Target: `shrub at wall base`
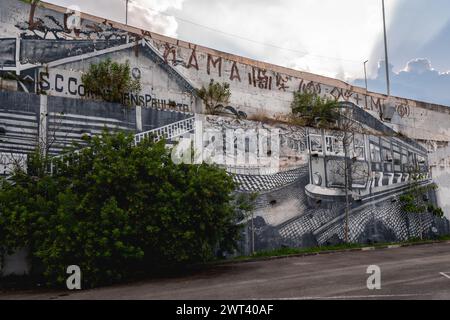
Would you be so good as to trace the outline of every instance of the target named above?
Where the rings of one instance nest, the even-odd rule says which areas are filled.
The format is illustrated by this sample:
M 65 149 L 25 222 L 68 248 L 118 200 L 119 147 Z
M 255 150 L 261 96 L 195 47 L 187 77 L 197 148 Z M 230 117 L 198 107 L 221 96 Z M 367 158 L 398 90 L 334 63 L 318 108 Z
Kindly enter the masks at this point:
M 114 282 L 132 275 L 173 267 L 179 267 L 212 259 L 216 250 L 225 251 L 233 249 L 239 233 L 231 194 L 235 187 L 231 177 L 222 170 L 210 165 L 174 165 L 170 158 L 170 151 L 166 149 L 163 141 L 156 143 L 147 140 L 134 147 L 133 136 L 122 133 L 112 135 L 105 131 L 101 137 L 94 137 L 88 141 L 88 147 L 77 153 L 72 153 L 53 161 L 56 169 L 53 175 L 48 175 L 45 169 L 49 162 L 37 153 L 30 160 L 28 173 L 16 172 L 13 184 L 2 182 L 0 193 L 0 246 L 6 255 L 25 247 L 29 248 L 34 272 L 43 272 L 49 284 L 63 285 L 67 276 L 66 269 L 68 265 L 79 265 L 83 274 L 83 288 Z

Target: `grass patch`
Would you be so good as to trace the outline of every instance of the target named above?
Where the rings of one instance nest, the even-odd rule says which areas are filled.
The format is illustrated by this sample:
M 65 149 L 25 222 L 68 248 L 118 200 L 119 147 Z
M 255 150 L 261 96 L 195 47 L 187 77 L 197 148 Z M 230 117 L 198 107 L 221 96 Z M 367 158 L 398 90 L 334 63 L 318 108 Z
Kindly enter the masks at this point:
M 400 245 L 417 244 L 421 243 L 423 244 L 432 243 L 436 241 L 450 241 L 450 235 L 447 235 L 428 240 L 422 240 L 419 238 L 415 239 L 409 239 L 408 241 L 400 242 L 381 243 L 367 244 L 351 243 L 347 244 L 342 244 L 330 246 L 321 246 L 306 248 L 282 248 L 273 250 L 261 251 L 257 252 L 253 255 L 245 256 L 240 256 L 233 259 L 230 261 L 240 261 L 251 260 L 261 258 L 282 257 L 287 256 L 307 254 L 318 253 L 330 251 L 341 251 L 371 247 L 375 247 L 375 248 L 388 246 L 393 245 Z

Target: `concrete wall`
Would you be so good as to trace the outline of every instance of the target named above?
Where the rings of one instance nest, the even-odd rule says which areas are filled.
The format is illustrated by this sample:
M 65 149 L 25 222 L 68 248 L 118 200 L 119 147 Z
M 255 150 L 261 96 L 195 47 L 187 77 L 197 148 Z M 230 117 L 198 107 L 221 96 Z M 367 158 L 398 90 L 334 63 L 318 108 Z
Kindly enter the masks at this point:
M 67 20 L 66 9 L 45 3 L 37 8 L 34 20 L 38 21 L 30 31 L 29 22 L 30 5 L 16 0 L 3 0 L 0 5 L 0 73 L 8 71 L 16 73 L 20 80 L 15 86 L 2 80 L 2 87 L 31 92 L 45 91 L 49 95 L 77 98 L 84 89 L 80 79 L 89 64 L 108 57 L 118 61 L 130 60 L 134 76 L 141 76 L 144 91 L 135 99 L 148 108 L 173 109 L 195 112 L 201 110 L 200 102 L 195 98 L 194 89 L 208 84 L 211 79 L 229 83 L 232 89 L 231 106 L 249 116 L 255 115 L 273 117 L 283 117 L 290 112 L 290 105 L 294 91 L 310 91 L 339 100 L 352 102 L 376 117 L 381 117 L 394 129 L 411 138 L 419 140 L 425 145 L 435 146 L 429 151 L 438 153 L 449 152 L 445 148 L 450 138 L 450 108 L 443 106 L 367 92 L 362 88 L 355 87 L 341 81 L 265 63 L 237 56 L 159 35 L 148 31 L 129 27 L 89 15 L 81 14 L 82 20 L 79 30 L 65 30 L 64 25 Z M 448 208 L 448 199 L 444 191 L 440 191 L 439 201 L 442 206 Z M 450 183 L 449 179 L 439 179 L 441 190 L 448 190 Z M 450 208 L 445 212 L 450 218 Z M 442 175 L 441 168 L 436 174 Z M 144 114 L 152 114 L 148 109 Z M 443 146 L 443 151 L 437 151 Z
M 47 145 L 51 154 L 60 153 L 74 141 L 82 143 L 82 135 L 99 135 L 105 127 L 111 130 L 123 130 L 135 133 L 155 129 L 193 116 L 187 113 L 167 110 L 149 109 L 143 109 L 139 107 L 124 107 L 118 104 L 87 100 L 58 97 L 15 92 L 0 91 L 0 175 L 8 174 L 12 168 L 12 164 L 16 161 L 25 159 L 27 154 L 33 150 L 39 145 Z
M 24 94 L 16 92 L 7 92 L 1 91 L 0 96 L 0 152 L 26 153 L 34 148 L 38 139 L 40 102 L 40 97 L 36 95 Z
M 209 146 L 212 137 L 217 141 L 215 150 L 217 159 L 227 159 L 222 162 L 216 161 L 234 173 L 233 177 L 238 187 L 237 193 L 257 193 L 253 219 L 249 219 L 240 248 L 244 253 L 250 253 L 253 233 L 255 250 L 268 250 L 283 247 L 308 247 L 343 243 L 345 238 L 345 197 L 334 196 L 335 188 L 322 185 L 327 191 L 320 200 L 307 194 L 308 186 L 312 186 L 311 172 L 319 172 L 322 178 L 326 178 L 328 169 L 321 171 L 316 168 L 310 172 L 310 159 L 308 143 L 308 133 L 319 134 L 319 130 L 276 123 L 270 124 L 246 120 L 237 121 L 232 118 L 205 116 L 202 124 L 203 130 L 209 134 L 203 141 L 203 146 Z M 393 188 L 381 190 L 371 187 L 369 197 L 360 201 L 352 195 L 349 217 L 349 241 L 360 243 L 373 243 L 405 241 L 412 238 L 432 238 L 450 233 L 449 219 L 437 217 L 430 213 L 413 214 L 405 212 L 400 197 L 407 189 L 408 183 Z M 279 161 L 276 173 L 259 173 L 252 169 L 256 162 L 251 163 L 250 158 L 252 147 L 239 147 L 240 135 L 249 136 L 261 129 L 278 132 L 280 145 L 277 152 Z M 381 122 L 376 123 L 367 113 L 365 117 L 360 117 L 360 121 L 366 126 L 375 130 L 374 135 L 388 137 L 389 128 L 384 126 Z M 422 205 L 436 205 L 438 201 L 435 190 L 429 190 L 426 197 L 416 200 Z M 234 155 L 241 159 L 239 171 L 233 167 L 233 160 L 225 155 Z M 402 139 L 406 146 L 426 150 L 414 141 Z M 265 154 L 264 146 L 258 145 L 257 161 Z M 433 182 L 441 183 L 440 177 L 434 177 Z M 222 141 L 234 141 L 222 146 Z M 259 144 L 262 137 L 259 133 L 257 139 Z M 232 131 L 236 136 L 233 140 Z M 318 156 L 314 161 L 322 158 Z
M 156 120 L 161 114 L 154 111 L 160 109 L 195 112 L 202 111 L 199 99 L 195 97 L 195 89 L 207 85 L 212 80 L 230 83 L 232 94 L 230 105 L 250 118 L 255 115 L 282 118 L 289 114 L 293 93 L 297 91 L 312 92 L 342 101 L 352 102 L 371 115 L 382 120 L 393 129 L 419 142 L 428 148 L 438 163 L 450 156 L 448 145 L 450 138 L 450 107 L 373 93 L 338 80 L 286 68 L 234 55 L 182 41 L 85 14 L 81 14 L 81 25 L 76 30 L 68 30 L 64 27 L 71 16 L 65 8 L 44 3 L 36 9 L 33 26 L 29 25 L 30 6 L 18 0 L 2 0 L 0 7 L 0 75 L 14 74 L 19 78 L 15 87 L 9 79 L 3 88 L 33 93 L 45 92 L 49 100 L 37 110 L 35 106 L 21 113 L 25 122 L 18 124 L 16 116 L 4 115 L 10 133 L 21 125 L 26 126 L 28 136 L 13 137 L 11 133 L 6 144 L 0 144 L 9 150 L 18 146 L 24 151 L 38 135 L 41 119 L 33 124 L 31 119 L 41 112 L 43 107 L 48 106 L 49 118 L 45 123 L 50 129 L 57 127 L 57 121 L 50 119 L 62 110 L 66 113 L 58 121 L 64 122 L 64 135 L 75 139 L 85 128 L 92 133 L 98 132 L 100 124 L 104 122 L 114 126 L 139 130 L 147 130 L 163 124 L 166 120 Z M 81 74 L 91 64 L 107 57 L 123 62 L 129 60 L 133 76 L 141 78 L 143 89 L 139 97 L 130 98 L 133 105 L 142 105 L 138 113 L 132 110 L 120 115 L 114 113 L 100 103 L 92 102 L 90 106 L 99 112 L 96 116 L 81 107 L 82 103 L 70 98 L 80 98 L 85 90 L 81 81 Z M 438 202 L 446 211 L 446 215 L 450 217 L 450 199 L 447 192 L 450 188 L 449 166 L 435 165 L 431 169 L 440 188 L 438 192 Z M 73 116 L 83 123 L 79 129 L 74 123 Z M 63 102 L 64 108 L 54 108 L 53 101 L 59 105 Z M 141 115 L 143 122 L 133 120 L 137 114 Z M 24 104 L 20 102 L 7 102 L 8 105 Z M 24 140 L 19 145 L 14 139 Z M 33 99 L 41 99 L 32 95 Z
M 0 64 L 11 66 L 15 44 L 11 39 L 20 38 L 22 49 L 18 64 L 22 70 L 33 65 L 51 66 L 51 61 L 63 58 L 79 56 L 106 48 L 113 48 L 119 45 L 133 44 L 144 38 L 157 52 L 166 64 L 183 76 L 192 85 L 197 88 L 208 84 L 210 79 L 230 83 L 232 90 L 231 106 L 250 114 L 266 113 L 269 117 L 289 114 L 293 91 L 311 91 L 343 101 L 351 101 L 375 116 L 382 114 L 397 128 L 406 135 L 416 139 L 442 141 L 450 141 L 450 111 L 447 107 L 373 93 L 337 80 L 281 67 L 233 55 L 166 37 L 144 30 L 128 27 L 118 23 L 83 14 L 82 26 L 76 33 L 67 31 L 62 27 L 67 19 L 64 15 L 66 9 L 45 3 L 36 9 L 35 20 L 42 20 L 30 31 L 28 24 L 29 5 L 16 0 L 3 0 L 0 9 L 0 36 L 6 41 L 1 56 Z M 181 91 L 167 84 L 166 76 L 151 68 L 141 70 L 143 78 L 159 94 L 167 91 L 173 93 Z M 65 68 L 81 70 L 86 69 L 86 63 L 73 66 L 66 64 Z M 148 66 L 145 60 L 137 59 L 143 62 L 133 61 L 133 65 Z M 67 42 L 61 40 L 73 40 L 68 50 Z M 96 48 L 97 43 L 103 43 L 101 48 Z M 127 53 L 127 59 L 133 59 L 131 54 Z M 89 39 L 94 41 L 89 45 Z

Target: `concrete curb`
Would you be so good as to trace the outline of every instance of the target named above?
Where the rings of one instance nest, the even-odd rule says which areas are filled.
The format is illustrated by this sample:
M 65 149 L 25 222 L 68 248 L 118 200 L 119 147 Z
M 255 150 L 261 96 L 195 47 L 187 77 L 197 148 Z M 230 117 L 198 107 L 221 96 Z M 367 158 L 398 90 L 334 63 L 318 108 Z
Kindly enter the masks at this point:
M 395 249 L 406 247 L 419 246 L 426 245 L 441 244 L 443 243 L 450 244 L 450 240 L 441 240 L 437 241 L 421 242 L 413 243 L 395 244 L 391 245 L 375 246 L 337 250 L 333 250 L 317 252 L 307 253 L 303 253 L 288 255 L 268 257 L 255 258 L 251 258 L 243 260 L 233 260 L 216 263 L 214 265 L 218 266 L 223 265 L 238 264 L 255 262 L 266 261 L 279 260 L 284 259 L 304 257 L 322 255 L 336 254 L 341 253 L 355 252 L 362 251 L 360 252 L 369 251 Z

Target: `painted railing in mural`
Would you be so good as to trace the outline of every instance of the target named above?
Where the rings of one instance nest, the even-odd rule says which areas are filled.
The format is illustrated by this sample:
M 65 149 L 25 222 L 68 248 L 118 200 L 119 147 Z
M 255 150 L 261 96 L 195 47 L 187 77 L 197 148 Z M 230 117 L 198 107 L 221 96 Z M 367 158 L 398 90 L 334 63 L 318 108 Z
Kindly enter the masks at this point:
M 195 117 L 191 117 L 168 125 L 140 133 L 135 135 L 134 139 L 135 145 L 136 145 L 145 139 L 153 137 L 153 140 L 156 142 L 163 140 L 161 139 L 172 140 L 194 130 L 195 128 Z M 80 154 L 83 149 L 80 149 L 64 154 L 53 157 L 50 162 L 49 169 L 50 174 L 54 174 L 56 167 L 56 160 L 74 155 Z M 67 161 L 68 165 L 70 162 L 70 158 Z
M 163 139 L 170 140 L 174 139 L 187 133 L 194 130 L 195 126 L 195 117 L 191 117 L 165 126 L 140 133 L 135 135 L 135 142 L 136 144 L 145 139 L 153 136 L 155 141 L 159 141 Z
M 234 165 L 219 165 L 222 167 L 228 172 L 234 174 L 241 175 L 260 176 L 273 175 L 279 173 L 288 172 L 299 168 L 299 166 L 294 166 L 282 167 L 278 165 L 274 166 L 268 165 L 264 166 L 256 165 L 240 165 L 242 166 Z

